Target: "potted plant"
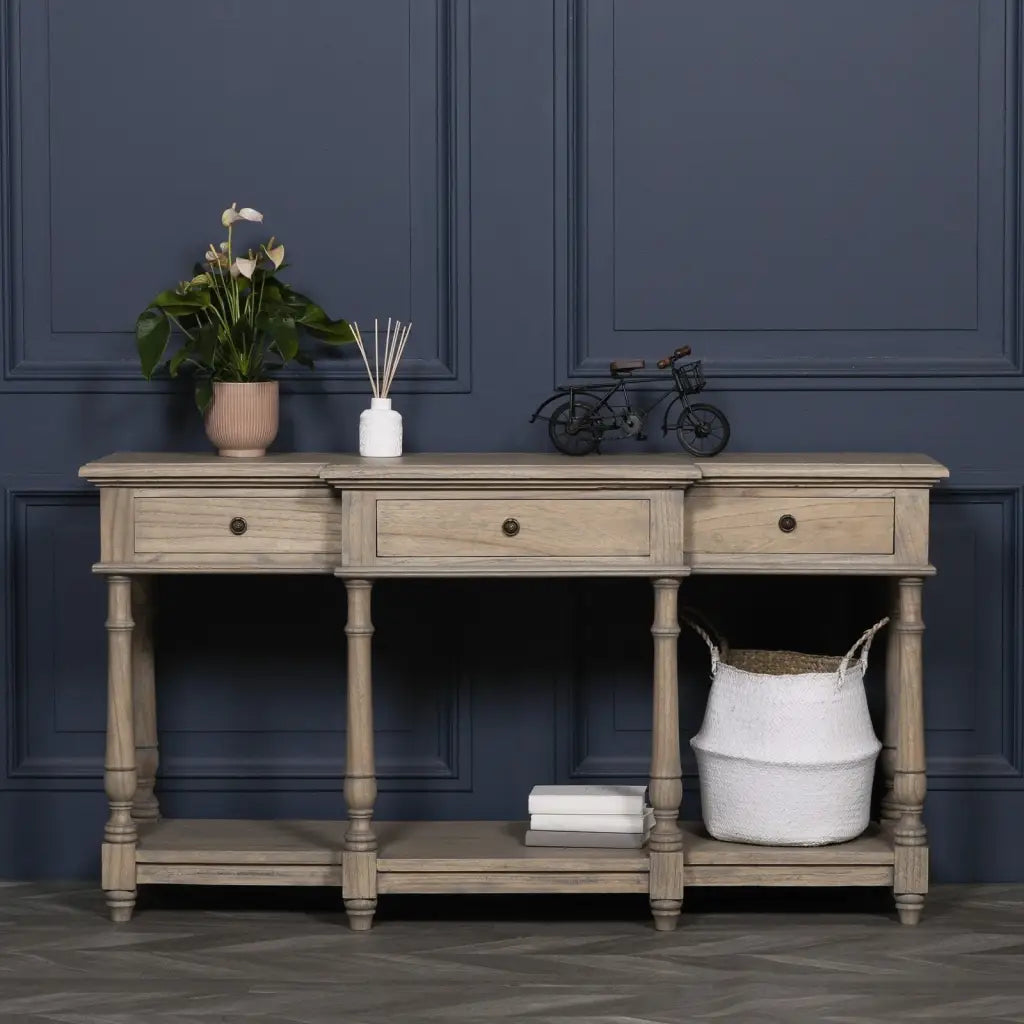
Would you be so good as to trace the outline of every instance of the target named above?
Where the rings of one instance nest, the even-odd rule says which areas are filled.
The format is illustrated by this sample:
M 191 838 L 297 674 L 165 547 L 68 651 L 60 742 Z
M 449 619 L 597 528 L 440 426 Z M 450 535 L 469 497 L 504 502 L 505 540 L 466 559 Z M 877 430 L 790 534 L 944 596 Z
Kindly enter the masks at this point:
M 240 256 L 236 251 L 234 232 L 238 222 L 262 223 L 264 217 L 258 210 L 233 204 L 222 213 L 221 223 L 227 231 L 227 239 L 209 247 L 203 262 L 194 265 L 192 278 L 156 296 L 137 319 L 135 333 L 143 376 L 149 381 L 158 369 L 165 368 L 172 378 L 189 371 L 197 378 L 195 394 L 208 436 L 223 457 L 262 456 L 278 431 L 278 382 L 269 375 L 291 361 L 312 368 L 313 359 L 299 348 L 303 332 L 330 344 L 342 344 L 356 340 L 347 321 L 330 319 L 321 307 L 277 277 L 284 264 L 285 248 L 273 238 Z M 179 346 L 164 360 L 173 335 Z

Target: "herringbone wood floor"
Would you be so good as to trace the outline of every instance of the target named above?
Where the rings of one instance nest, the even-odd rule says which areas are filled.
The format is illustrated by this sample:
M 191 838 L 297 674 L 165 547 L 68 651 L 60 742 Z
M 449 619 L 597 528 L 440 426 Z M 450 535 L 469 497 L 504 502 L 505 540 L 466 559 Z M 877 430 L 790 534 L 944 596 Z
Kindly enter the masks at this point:
M 668 935 L 653 932 L 640 897 L 588 902 L 560 897 L 450 900 L 388 898 L 372 934 L 351 934 L 334 893 L 303 890 L 145 890 L 136 920 L 124 927 L 107 923 L 101 897 L 93 886 L 0 883 L 0 1021 L 75 1024 L 206 1024 L 247 1021 L 263 1024 L 367 1024 L 499 1022 L 634 1024 L 700 1021 L 761 1022 L 1024 1022 L 1024 886 L 944 887 L 933 893 L 920 928 L 900 928 L 892 919 L 889 896 L 872 891 L 750 893 L 691 891 L 680 930 Z

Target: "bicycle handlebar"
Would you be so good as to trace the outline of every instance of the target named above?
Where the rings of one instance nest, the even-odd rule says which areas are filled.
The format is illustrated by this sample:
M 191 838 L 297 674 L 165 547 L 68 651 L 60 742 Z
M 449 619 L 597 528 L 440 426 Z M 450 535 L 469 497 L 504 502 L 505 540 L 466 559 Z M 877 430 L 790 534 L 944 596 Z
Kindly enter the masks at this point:
M 690 355 L 692 351 L 690 346 L 683 346 L 675 350 L 671 356 L 662 359 L 657 362 L 658 369 L 666 369 L 679 359 L 684 358 Z

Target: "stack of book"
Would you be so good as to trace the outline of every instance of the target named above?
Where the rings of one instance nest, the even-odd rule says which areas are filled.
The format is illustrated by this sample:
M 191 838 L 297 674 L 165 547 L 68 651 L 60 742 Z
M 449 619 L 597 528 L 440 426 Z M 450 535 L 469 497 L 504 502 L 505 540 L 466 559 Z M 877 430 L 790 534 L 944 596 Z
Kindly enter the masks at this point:
M 639 849 L 645 844 L 654 821 L 651 809 L 646 802 L 646 786 L 608 785 L 542 785 L 533 787 L 529 799 L 530 827 L 526 832 L 525 845 L 533 846 Z

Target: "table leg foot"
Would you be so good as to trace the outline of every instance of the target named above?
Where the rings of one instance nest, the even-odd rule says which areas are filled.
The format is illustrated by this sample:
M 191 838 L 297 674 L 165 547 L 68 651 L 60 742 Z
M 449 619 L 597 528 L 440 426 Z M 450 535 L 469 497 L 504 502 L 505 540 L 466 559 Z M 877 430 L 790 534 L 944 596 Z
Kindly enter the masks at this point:
M 896 905 L 901 925 L 914 926 L 918 924 L 921 918 L 924 902 L 924 896 L 919 894 L 901 894 L 896 896 Z
M 346 912 L 348 916 L 349 926 L 352 931 L 367 931 L 371 930 L 376 909 L 377 901 L 366 899 L 345 899 Z
M 682 900 L 651 900 L 651 908 L 655 930 L 662 932 L 674 931 L 679 923 L 681 912 Z
M 117 923 L 126 923 L 131 920 L 136 902 L 136 891 L 132 890 L 125 891 L 106 891 L 105 896 L 111 921 Z

